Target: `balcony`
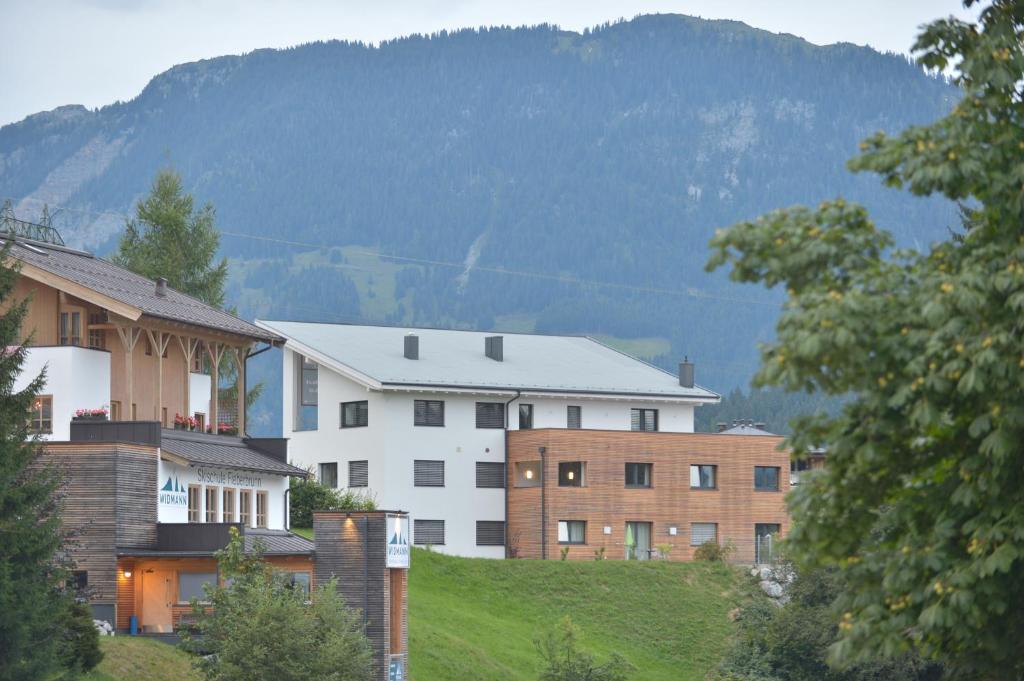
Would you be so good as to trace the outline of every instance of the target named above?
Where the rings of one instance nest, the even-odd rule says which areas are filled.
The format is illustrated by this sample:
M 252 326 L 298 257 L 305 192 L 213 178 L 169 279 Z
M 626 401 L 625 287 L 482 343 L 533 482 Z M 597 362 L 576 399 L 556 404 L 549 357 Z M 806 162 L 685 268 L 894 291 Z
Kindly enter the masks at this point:
M 50 397 L 49 432 L 44 427 L 41 437 L 46 440 L 65 441 L 70 440 L 70 425 L 76 410 L 110 408 L 111 365 L 110 352 L 77 346 L 41 346 L 28 348 L 25 365 L 14 386 L 15 390 L 23 390 L 45 367 L 46 371 L 45 384 L 40 395 Z

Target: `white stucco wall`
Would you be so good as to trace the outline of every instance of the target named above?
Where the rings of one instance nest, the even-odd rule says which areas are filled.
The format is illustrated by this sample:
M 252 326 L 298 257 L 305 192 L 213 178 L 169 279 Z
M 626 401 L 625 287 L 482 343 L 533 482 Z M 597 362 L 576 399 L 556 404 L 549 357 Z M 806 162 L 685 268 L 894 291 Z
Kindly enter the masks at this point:
M 476 521 L 481 520 L 504 520 L 505 490 L 475 487 L 476 461 L 505 461 L 503 429 L 476 429 L 475 408 L 476 401 L 508 402 L 512 395 L 460 392 L 374 391 L 321 365 L 318 374 L 318 417 L 316 430 L 295 431 L 295 353 L 287 348 L 283 354 L 283 434 L 290 439 L 288 452 L 294 464 L 316 469 L 321 462 L 337 462 L 339 488 L 348 486 L 348 461 L 368 460 L 369 491 L 382 509 L 409 511 L 415 540 L 415 519 L 445 520 L 445 543 L 434 550 L 458 555 L 503 558 L 504 547 L 476 547 Z M 582 406 L 582 428 L 595 429 L 630 430 L 632 408 L 659 409 L 659 431 L 693 432 L 693 404 L 585 397 L 525 397 L 519 401 L 534 405 L 534 428 L 566 428 L 567 405 Z M 413 426 L 413 402 L 418 399 L 440 399 L 445 401 L 445 427 Z M 414 460 L 420 459 L 445 461 L 445 484 L 444 488 L 414 486 Z M 368 427 L 340 429 L 340 403 L 358 400 L 368 401 Z M 518 429 L 518 400 L 508 408 L 510 429 Z
M 15 381 L 14 390 L 23 390 L 46 366 L 46 383 L 40 394 L 53 396 L 53 411 L 52 434 L 41 435 L 45 440 L 66 441 L 70 438 L 70 422 L 76 410 L 105 408 L 109 410 L 111 377 L 110 372 L 110 352 L 74 346 L 29 348 L 21 374 Z
M 209 375 L 200 373 L 189 373 L 189 406 L 190 410 L 188 416 L 194 416 L 195 413 L 200 412 L 207 416 L 208 420 L 210 412 L 211 378 Z
M 168 523 L 188 523 L 187 490 L 189 485 L 199 485 L 203 487 L 216 487 L 218 491 L 220 522 L 238 522 L 238 499 L 237 492 L 235 499 L 236 509 L 233 517 L 223 517 L 222 494 L 224 488 L 268 492 L 268 509 L 267 528 L 272 529 L 284 529 L 286 525 L 285 512 L 285 491 L 288 487 L 288 477 L 242 470 L 197 466 L 184 466 L 161 459 L 158 474 L 158 521 Z M 205 519 L 205 494 L 200 494 L 200 518 Z M 255 522 L 255 496 L 252 497 L 251 519 Z M 162 490 L 171 481 L 171 494 Z M 184 495 L 174 492 L 176 482 L 178 489 L 185 490 Z

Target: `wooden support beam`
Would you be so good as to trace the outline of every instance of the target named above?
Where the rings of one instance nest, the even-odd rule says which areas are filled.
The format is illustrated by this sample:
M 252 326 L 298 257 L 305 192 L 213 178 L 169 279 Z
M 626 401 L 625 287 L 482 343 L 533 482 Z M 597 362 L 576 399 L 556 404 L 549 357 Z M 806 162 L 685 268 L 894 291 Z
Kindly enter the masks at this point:
M 122 412 L 122 420 L 131 420 L 135 418 L 132 407 L 133 403 L 133 385 L 134 381 L 133 370 L 133 357 L 134 349 L 141 334 L 142 329 L 135 327 L 130 327 L 118 326 L 117 331 L 125 351 L 125 364 L 126 400 Z M 126 412 L 128 417 L 124 418 Z
M 233 355 L 237 370 L 236 382 L 237 404 L 237 427 L 239 436 L 244 437 L 246 424 L 246 397 L 245 390 L 246 382 L 245 378 L 246 364 L 246 357 L 249 350 L 249 346 L 232 347 Z
M 171 339 L 171 335 L 158 330 L 154 331 L 147 328 L 145 330 L 151 346 L 154 350 L 156 358 L 156 395 L 154 411 L 154 418 L 164 426 L 168 425 L 163 422 L 162 412 L 163 408 L 162 395 L 162 363 L 163 355 Z
M 184 376 L 184 404 L 181 414 L 187 418 L 192 416 L 190 405 L 190 387 L 192 367 L 193 362 L 200 344 L 200 340 L 195 338 L 178 335 L 176 337 L 185 359 Z

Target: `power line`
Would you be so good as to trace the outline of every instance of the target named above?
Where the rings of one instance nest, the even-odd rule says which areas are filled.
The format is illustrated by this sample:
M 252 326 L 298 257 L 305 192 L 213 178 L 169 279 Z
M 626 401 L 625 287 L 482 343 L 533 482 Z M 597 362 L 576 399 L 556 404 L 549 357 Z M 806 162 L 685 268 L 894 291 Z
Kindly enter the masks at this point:
M 780 303 L 711 293 L 691 286 L 681 290 L 605 281 L 499 267 L 480 266 L 474 265 L 469 267 L 463 262 L 459 262 L 420 258 L 363 250 L 357 250 L 337 244 L 318 244 L 220 229 L 220 233 L 227 236 L 316 250 L 327 248 L 346 248 L 348 254 L 359 255 L 407 263 L 472 271 L 478 271 L 524 278 L 530 278 L 567 284 L 689 298 L 779 308 Z M 58 206 L 67 211 L 87 215 L 103 216 L 107 215 L 128 219 L 128 215 L 114 211 L 93 211 L 86 209 Z M 27 198 L 22 201 L 44 202 L 37 199 Z

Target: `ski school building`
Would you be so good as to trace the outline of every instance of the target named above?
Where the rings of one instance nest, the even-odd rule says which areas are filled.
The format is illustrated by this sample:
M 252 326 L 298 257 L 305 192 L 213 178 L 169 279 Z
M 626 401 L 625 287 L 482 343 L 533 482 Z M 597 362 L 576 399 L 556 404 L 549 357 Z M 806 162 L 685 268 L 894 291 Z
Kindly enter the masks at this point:
M 268 562 L 288 575 L 295 588 L 307 591 L 335 576 L 348 603 L 361 610 L 375 655 L 378 679 L 406 669 L 406 569 L 408 565 L 408 518 L 403 512 L 316 513 L 316 542 L 289 531 L 288 493 L 290 478 L 309 475 L 289 462 L 288 441 L 276 438 L 251 438 L 245 434 L 244 400 L 222 401 L 218 373 L 225 355 L 234 358 L 237 372 L 236 394 L 245 395 L 245 360 L 260 349 L 282 344 L 283 338 L 170 288 L 164 280 L 149 280 L 83 251 L 66 248 L 53 230 L 6 218 L 0 228 L 0 245 L 9 245 L 6 265 L 20 268 L 13 298 L 30 301 L 21 336 L 33 339 L 15 389 L 22 389 L 45 368 L 47 380 L 30 413 L 30 428 L 43 442 L 43 463 L 60 469 L 64 482 L 63 521 L 71 537 L 67 552 L 73 564 L 73 586 L 90 604 L 96 618 L 108 621 L 120 631 L 154 635 L 173 634 L 193 618 L 190 600 L 205 598 L 203 585 L 220 581 L 215 553 L 227 544 L 232 527 L 242 533 L 247 551 L 260 545 Z

